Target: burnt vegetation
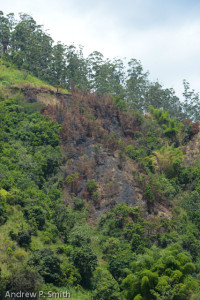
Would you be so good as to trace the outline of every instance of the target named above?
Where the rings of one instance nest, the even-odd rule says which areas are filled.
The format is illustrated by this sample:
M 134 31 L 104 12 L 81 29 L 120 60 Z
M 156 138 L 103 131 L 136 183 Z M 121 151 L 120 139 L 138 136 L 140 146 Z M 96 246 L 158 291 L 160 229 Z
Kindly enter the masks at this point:
M 35 293 L 41 289 L 47 298 L 49 288 L 56 292 L 68 289 L 75 299 L 118 300 L 178 300 L 199 299 L 200 267 L 200 186 L 199 95 L 190 90 L 189 84 L 184 80 L 184 102 L 179 100 L 172 89 L 163 89 L 159 83 L 150 82 L 140 63 L 134 59 L 129 61 L 127 75 L 122 60 L 105 60 L 102 54 L 96 51 L 84 59 L 82 49 L 53 43 L 52 39 L 29 15 L 21 14 L 18 22 L 13 14 L 5 15 L 0 12 L 0 48 L 2 53 L 0 63 L 0 183 L 0 298 L 6 299 L 6 292 L 29 291 Z

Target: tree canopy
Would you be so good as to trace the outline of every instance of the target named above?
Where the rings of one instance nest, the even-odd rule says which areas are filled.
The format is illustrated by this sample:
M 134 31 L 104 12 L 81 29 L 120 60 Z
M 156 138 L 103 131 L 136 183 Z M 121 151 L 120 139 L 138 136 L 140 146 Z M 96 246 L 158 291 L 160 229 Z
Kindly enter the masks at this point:
M 199 95 L 190 89 L 189 83 L 185 80 L 183 81 L 184 87 L 183 99 L 179 100 L 172 88 L 165 88 L 158 82 L 153 82 L 149 80 L 149 72 L 143 70 L 142 63 L 133 57 L 126 63 L 122 60 L 118 58 L 111 59 L 105 58 L 101 52 L 94 51 L 85 58 L 83 54 L 83 46 L 65 45 L 60 42 L 55 43 L 50 35 L 44 29 L 42 25 L 38 25 L 32 16 L 22 13 L 18 14 L 20 19 L 16 20 L 13 12 L 5 16 L 1 10 L 0 15 L 0 48 L 2 57 L 7 60 L 13 63 L 20 69 L 24 69 L 37 77 L 42 79 L 54 85 L 61 86 L 65 88 L 70 89 L 72 85 L 82 90 L 95 92 L 99 95 L 108 94 L 115 98 L 123 100 L 127 103 L 129 107 L 142 112 L 148 111 L 149 105 L 169 112 L 171 117 L 190 119 L 194 121 L 200 120 L 199 109 Z

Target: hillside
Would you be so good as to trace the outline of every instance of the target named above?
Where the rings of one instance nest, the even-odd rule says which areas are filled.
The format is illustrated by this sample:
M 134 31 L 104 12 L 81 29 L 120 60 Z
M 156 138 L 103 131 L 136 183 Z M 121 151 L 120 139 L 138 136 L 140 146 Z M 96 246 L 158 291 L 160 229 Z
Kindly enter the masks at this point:
M 7 299 L 6 292 L 26 291 L 35 293 L 28 299 L 37 299 L 41 290 L 47 297 L 50 290 L 59 293 L 61 299 L 65 299 L 63 292 L 68 291 L 73 299 L 113 299 L 147 299 L 198 299 L 199 293 L 200 229 L 199 225 L 200 207 L 200 193 L 199 186 L 200 178 L 199 147 L 199 124 L 186 120 L 171 119 L 167 112 L 151 107 L 146 115 L 130 109 L 125 101 L 106 95 L 98 96 L 94 93 L 83 91 L 73 88 L 71 92 L 53 87 L 28 74 L 18 70 L 7 62 L 1 60 L 0 69 L 0 112 L 1 116 L 0 151 L 0 222 L 1 226 L 0 245 L 0 287 L 1 299 Z
M 117 203 L 124 202 L 133 206 L 139 206 L 145 215 L 147 211 L 147 199 L 145 199 L 144 192 L 137 178 L 137 173 L 140 171 L 145 177 L 145 174 L 137 160 L 130 159 L 130 155 L 137 156 L 137 152 L 134 154 L 126 155 L 134 149 L 127 150 L 136 144 L 141 135 L 149 136 L 148 126 L 149 120 L 144 118 L 136 112 L 128 113 L 125 108 L 123 111 L 116 105 L 111 97 L 107 96 L 98 97 L 94 94 L 88 93 L 83 93 L 76 89 L 69 93 L 58 91 L 54 88 L 43 83 L 33 77 L 24 79 L 23 72 L 13 70 L 13 74 L 17 73 L 16 78 L 20 78 L 15 82 L 11 75 L 8 82 L 3 80 L 3 86 L 8 85 L 8 90 L 21 95 L 27 103 L 33 104 L 36 106 L 40 104 L 46 105 L 41 111 L 43 115 L 47 115 L 58 124 L 62 124 L 62 128 L 60 133 L 61 145 L 64 155 L 65 164 L 61 167 L 64 174 L 63 189 L 64 200 L 66 204 L 72 204 L 73 196 L 87 199 L 90 195 L 91 197 L 91 218 L 95 219 L 112 207 Z M 97 191 L 98 195 L 94 199 L 85 188 L 86 183 L 91 180 L 95 181 L 98 186 Z M 170 211 L 168 203 L 157 203 L 157 213 L 162 216 L 166 214 L 170 216 Z M 153 132 L 150 143 L 151 149 L 148 154 L 152 153 L 154 138 L 156 143 L 160 143 L 156 139 Z M 2 79 L 6 79 L 9 75 L 8 68 L 2 66 L 2 70 L 7 74 L 2 75 Z M 153 126 L 158 125 L 152 121 Z
M 32 16 L 25 13 L 20 13 L 18 18 L 12 12 L 6 15 L 0 10 L 0 49 L 1 57 L 15 65 L 22 73 L 26 77 L 30 73 L 51 85 L 57 85 L 70 90 L 72 83 L 78 89 L 95 92 L 100 96 L 108 94 L 119 100 L 123 100 L 127 102 L 130 108 L 135 109 L 141 113 L 148 110 L 150 104 L 155 108 L 162 109 L 169 112 L 172 118 L 184 119 L 190 119 L 193 121 L 200 121 L 200 103 L 198 93 L 191 89 L 187 80 L 183 80 L 183 96 L 180 100 L 172 88 L 164 88 L 159 81 L 153 82 L 149 77 L 149 71 L 145 71 L 140 61 L 133 57 L 128 60 L 117 58 L 105 58 L 101 52 L 95 50 L 85 58 L 83 52 L 83 46 L 75 47 L 75 44 L 66 45 L 59 41 L 56 43 L 43 26 L 37 23 Z

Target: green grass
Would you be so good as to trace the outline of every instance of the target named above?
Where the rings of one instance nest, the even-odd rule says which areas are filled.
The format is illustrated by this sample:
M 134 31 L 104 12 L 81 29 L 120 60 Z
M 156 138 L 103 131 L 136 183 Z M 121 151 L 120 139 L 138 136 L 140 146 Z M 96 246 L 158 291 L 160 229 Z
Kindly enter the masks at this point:
M 0 87 L 9 87 L 11 86 L 22 87 L 27 85 L 32 86 L 38 88 L 47 88 L 51 90 L 56 91 L 57 89 L 49 84 L 29 74 L 28 71 L 24 70 L 18 70 L 10 64 L 1 60 L 0 61 Z M 70 92 L 66 89 L 58 89 L 63 93 L 68 93 Z
M 53 299 L 57 298 L 58 298 L 61 300 L 69 299 L 76 300 L 90 300 L 92 299 L 91 294 L 92 293 L 88 291 L 84 291 L 81 287 L 77 287 L 77 289 L 70 287 L 56 287 L 51 284 L 47 284 L 40 288 L 40 290 L 44 292 L 44 297 L 41 297 L 41 299 L 44 299 L 49 297 L 48 292 L 52 292 L 51 293 Z M 53 298 L 53 293 L 59 293 L 59 297 L 55 297 Z M 66 291 L 67 292 L 68 298 L 64 295 L 66 295 Z M 65 294 L 63 294 L 64 292 Z M 65 297 L 62 297 L 63 296 Z
M 7 62 L 6 65 L 4 62 L 0 61 L 0 77 L 1 85 L 6 86 L 15 85 L 19 85 L 30 84 L 35 86 L 36 87 L 44 86 L 49 87 L 51 86 L 47 84 L 37 78 L 32 76 L 26 71 L 25 70 L 23 71 L 16 70 L 15 68 L 10 65 L 7 66 Z
M 96 228 L 93 228 L 93 230 L 91 236 L 91 245 L 92 249 L 97 256 L 98 261 L 98 265 L 102 267 L 106 267 L 106 262 L 102 257 L 103 255 L 102 250 L 99 243 L 100 243 L 100 235 Z
M 9 218 L 5 224 L 1 225 L 0 244 L 0 266 L 2 270 L 2 273 L 9 275 L 10 273 L 9 267 L 10 265 L 15 266 L 20 265 L 22 260 L 26 261 L 28 254 L 25 250 L 19 247 L 15 241 L 12 241 L 9 235 L 10 230 L 15 230 L 16 232 L 23 229 L 27 229 L 27 224 L 24 219 L 21 210 L 18 209 L 18 207 L 10 207 L 9 210 L 8 215 L 9 213 Z

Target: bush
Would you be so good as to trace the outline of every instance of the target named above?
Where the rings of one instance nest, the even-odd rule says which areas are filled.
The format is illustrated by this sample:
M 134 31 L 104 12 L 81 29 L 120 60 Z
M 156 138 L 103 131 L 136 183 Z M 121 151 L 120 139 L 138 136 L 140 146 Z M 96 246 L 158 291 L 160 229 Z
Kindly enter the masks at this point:
M 23 262 L 26 256 L 26 252 L 24 250 L 20 249 L 16 251 L 15 250 L 14 255 L 17 259 L 18 260 L 22 262 Z
M 90 285 L 90 280 L 92 276 L 92 273 L 95 269 L 97 265 L 97 256 L 95 255 L 90 247 L 86 245 L 83 245 L 85 246 L 75 248 L 72 252 L 71 255 L 73 262 L 75 266 L 79 271 L 82 277 L 82 281 L 81 281 L 84 286 L 89 287 Z
M 4 200 L 1 198 L 0 199 L 0 225 L 4 224 L 7 220 L 7 205 L 6 205 Z
M 25 216 L 27 220 L 35 219 L 38 229 L 41 230 L 43 229 L 45 222 L 45 213 L 42 207 L 40 206 L 35 206 L 31 207 L 28 207 L 24 209 L 24 216 Z
M 87 182 L 86 184 L 86 188 L 90 194 L 91 193 L 92 193 L 96 191 L 98 187 L 98 186 L 95 182 L 94 180 L 91 180 Z
M 79 247 L 90 244 L 91 242 L 91 240 L 89 232 L 89 227 L 85 226 L 75 226 L 71 231 L 69 240 L 72 245 L 75 246 Z
M 119 251 L 120 246 L 120 242 L 119 239 L 112 237 L 108 239 L 103 246 L 102 249 L 103 254 L 105 254 L 107 256 L 111 256 L 116 255 Z
M 180 166 L 181 163 L 184 157 L 183 152 L 179 149 L 181 148 L 175 148 L 172 146 L 168 147 L 163 147 L 158 151 L 154 151 L 153 154 L 155 156 L 150 156 L 154 164 L 155 168 L 155 170 L 159 171 L 160 173 L 164 172 L 167 178 L 171 178 L 175 177 L 178 173 Z
M 32 293 L 37 291 L 39 286 L 42 282 L 42 280 L 38 273 L 35 271 L 27 267 L 23 268 L 23 269 L 19 268 L 12 270 L 12 275 L 8 278 L 7 291 L 16 293 L 21 291 L 22 292 L 26 293 L 27 292 Z M 36 299 L 34 297 L 30 299 Z
M 190 262 L 191 263 L 187 263 L 184 265 L 182 270 L 183 274 L 190 274 L 195 272 L 195 268 L 196 269 L 194 264 Z
M 61 266 L 62 270 L 63 277 L 62 281 L 62 285 L 65 286 L 71 286 L 78 285 L 81 281 L 81 276 L 78 270 L 71 262 L 65 262 L 67 261 L 63 262 Z
M 46 283 L 52 283 L 56 285 L 60 283 L 61 277 L 61 270 L 60 263 L 61 263 L 60 259 L 56 256 L 55 256 L 53 252 L 49 249 L 44 248 L 44 249 L 34 251 L 30 258 L 28 262 L 29 265 L 35 268 L 38 272 L 44 279 Z
M 174 120 L 169 117 L 169 112 L 165 112 L 161 109 L 153 108 L 153 106 L 149 106 L 150 111 L 153 116 L 154 116 L 158 123 L 164 129 L 164 133 L 166 137 L 171 138 L 175 137 L 178 132 L 179 132 L 179 128 L 181 123 L 176 123 L 175 120 Z
M 73 246 L 69 245 L 68 246 L 66 245 L 61 245 L 57 247 L 56 253 L 59 254 L 64 254 L 68 256 L 70 255 L 73 249 Z
M 31 241 L 31 236 L 29 232 L 22 230 L 23 231 L 18 232 L 17 239 L 17 243 L 18 241 L 19 246 L 27 248 L 30 245 Z
M 145 248 L 145 244 L 144 237 L 141 237 L 139 234 L 135 233 L 132 236 L 131 242 L 131 246 L 132 250 L 138 254 L 139 253 L 143 253 Z
M 132 145 L 128 145 L 127 147 L 126 145 L 125 152 L 128 156 L 130 158 L 134 160 L 135 159 L 139 157 L 141 150 L 135 150 Z
M 13 232 L 15 231 L 11 230 L 9 231 L 9 235 L 11 239 L 16 241 L 17 239 L 17 234 Z
M 96 300 L 102 299 L 103 300 L 119 300 L 121 299 L 119 286 L 117 282 L 110 273 L 110 272 L 105 269 L 99 268 L 94 272 L 93 281 L 93 288 L 94 290 L 93 295 L 93 299 Z
M 74 211 L 75 210 L 81 211 L 84 207 L 84 200 L 80 198 L 75 197 L 73 200 L 74 207 Z

